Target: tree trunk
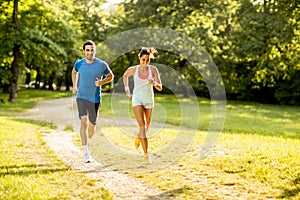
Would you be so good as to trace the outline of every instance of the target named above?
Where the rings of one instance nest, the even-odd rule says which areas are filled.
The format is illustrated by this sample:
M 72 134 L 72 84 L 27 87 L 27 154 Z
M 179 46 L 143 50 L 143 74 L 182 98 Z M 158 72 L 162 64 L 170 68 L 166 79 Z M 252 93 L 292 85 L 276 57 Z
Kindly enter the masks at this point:
M 73 64 L 70 60 L 67 64 L 68 66 L 65 72 L 65 77 L 66 91 L 70 91 L 70 88 L 72 85 L 71 72 L 72 74 L 73 65 L 71 64 Z
M 18 89 L 19 68 L 20 47 L 20 45 L 16 43 L 15 42 L 13 49 L 13 57 L 14 57 L 11 68 L 12 76 L 12 78 L 10 84 L 10 89 L 9 102 L 13 103 L 16 102 Z M 19 31 L 20 28 L 18 20 L 18 1 L 20 0 L 14 0 L 14 4 L 13 17 L 13 22 L 15 26 L 15 30 L 18 31 Z
M 16 102 L 18 89 L 18 85 L 19 71 L 19 62 L 20 50 L 20 46 L 15 44 L 13 50 L 13 55 L 14 59 L 12 63 L 11 71 L 12 73 L 12 77 L 10 85 L 10 89 L 9 102 L 13 103 Z

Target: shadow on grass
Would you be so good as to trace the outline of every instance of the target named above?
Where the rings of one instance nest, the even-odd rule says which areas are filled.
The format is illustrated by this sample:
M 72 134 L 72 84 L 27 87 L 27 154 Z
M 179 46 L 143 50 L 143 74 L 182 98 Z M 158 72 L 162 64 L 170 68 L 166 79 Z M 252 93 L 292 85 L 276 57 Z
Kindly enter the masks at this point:
M 29 164 L 25 165 L 6 165 L 0 166 L 0 171 L 1 169 L 0 176 L 15 175 L 27 176 L 33 174 L 46 174 L 70 170 L 70 168 L 69 167 L 59 168 L 54 168 L 53 166 L 47 165 L 40 165 L 32 164 Z M 47 168 L 39 169 L 34 169 L 38 167 L 45 167 Z
M 16 168 L 14 169 L 23 168 L 32 168 L 44 166 L 48 166 L 49 165 L 39 164 L 27 164 L 23 165 L 4 165 L 0 166 L 0 169 L 8 169 L 6 170 L 11 169 L 12 169 Z
M 37 125 L 50 128 L 52 129 L 56 129 L 56 127 L 53 123 L 49 122 L 47 122 L 39 120 L 26 119 L 22 118 L 12 118 L 14 119 L 10 119 L 18 122 L 30 123 L 29 124 Z
M 295 188 L 291 189 L 284 189 L 283 193 L 278 197 L 281 198 L 289 198 L 296 197 L 300 192 L 300 175 L 299 173 L 298 177 L 297 177 L 293 180 L 292 185 L 296 186 Z
M 145 199 L 150 200 L 156 200 L 169 199 L 173 197 L 173 198 L 180 195 L 180 194 L 184 194 L 188 193 L 191 188 L 190 188 L 186 186 L 186 187 L 176 189 L 165 192 L 158 195 L 153 196 L 149 196 Z

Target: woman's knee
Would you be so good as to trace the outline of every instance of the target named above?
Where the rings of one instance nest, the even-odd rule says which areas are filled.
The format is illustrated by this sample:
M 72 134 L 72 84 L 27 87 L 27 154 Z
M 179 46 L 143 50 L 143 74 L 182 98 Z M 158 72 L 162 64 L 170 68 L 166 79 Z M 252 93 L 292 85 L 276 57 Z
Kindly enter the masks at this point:
M 146 130 L 145 126 L 139 126 L 139 130 L 140 128 L 139 133 L 139 135 L 138 133 L 139 138 L 146 138 Z

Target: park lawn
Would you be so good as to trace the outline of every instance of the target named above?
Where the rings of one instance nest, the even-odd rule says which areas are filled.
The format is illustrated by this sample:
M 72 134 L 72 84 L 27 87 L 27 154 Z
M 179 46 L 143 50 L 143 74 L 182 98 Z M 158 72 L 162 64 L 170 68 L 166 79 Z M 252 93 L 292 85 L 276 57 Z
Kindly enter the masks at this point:
M 178 160 L 167 168 L 162 170 L 138 175 L 148 182 L 167 191 L 174 191 L 183 190 L 177 195 L 186 199 L 212 198 L 221 199 L 246 199 L 263 199 L 290 198 L 299 199 L 300 179 L 300 169 L 299 162 L 300 158 L 299 139 L 286 139 L 255 135 L 243 135 L 231 133 L 225 133 L 221 137 L 214 150 L 206 159 L 198 159 L 199 149 L 202 139 L 198 137 L 184 155 Z
M 205 132 L 199 131 L 195 133 L 191 146 L 187 146 L 185 151 L 181 154 L 175 150 L 180 148 L 182 143 L 173 141 L 178 130 L 171 128 L 157 129 L 157 134 L 153 136 L 149 137 L 149 152 L 155 156 L 152 165 L 148 165 L 143 159 L 143 154 L 140 146 L 137 152 L 134 146 L 134 137 L 128 134 L 129 127 L 102 127 L 96 134 L 92 144 L 92 155 L 102 163 L 122 172 L 130 174 L 147 182 L 149 185 L 157 187 L 169 194 L 169 196 L 176 196 L 185 199 L 278 199 L 299 199 L 300 195 L 300 156 L 299 139 L 253 134 L 223 133 L 220 138 L 213 151 L 204 159 L 199 158 L 200 149 L 205 137 Z M 168 148 L 162 154 L 161 149 L 166 147 L 168 143 L 173 144 L 174 149 Z
M 0 93 L 0 97 L 4 102 L 5 103 L 0 103 L 0 115 L 11 116 L 13 116 L 19 113 L 19 112 L 23 112 L 34 107 L 38 101 L 52 99 L 72 96 L 72 92 L 54 91 L 44 90 L 30 89 L 20 88 L 18 92 L 18 94 L 16 102 L 12 104 L 13 103 L 8 103 L 8 99 L 9 95 L 6 93 Z
M 96 179 L 89 179 L 83 174 L 77 172 L 66 165 L 56 156 L 54 152 L 50 150 L 42 139 L 43 133 L 48 133 L 55 128 L 51 124 L 42 122 L 15 118 L 16 112 L 30 108 L 35 105 L 37 100 L 48 99 L 53 95 L 61 96 L 61 94 L 56 94 L 55 92 L 45 91 L 40 92 L 32 90 L 26 92 L 21 90 L 19 93 L 19 103 L 13 105 L 8 103 L 5 104 L 5 108 L 1 107 L 0 124 L 0 156 L 1 160 L 0 169 L 0 199 L 91 199 L 112 199 L 111 194 L 105 189 L 99 186 Z
M 300 107 L 268 105 L 240 102 L 227 102 L 226 109 L 226 117 L 222 134 L 212 152 L 204 159 L 199 159 L 200 148 L 205 140 L 211 117 L 211 101 L 199 98 L 200 121 L 199 128 L 195 129 L 194 117 L 192 124 L 188 124 L 187 116 L 182 116 L 182 106 L 185 113 L 198 113 L 195 104 L 187 99 L 177 100 L 173 95 L 156 95 L 156 107 L 153 114 L 153 121 L 165 124 L 163 128 L 152 127 L 149 131 L 149 150 L 154 156 L 153 165 L 147 165 L 143 158 L 141 148 L 137 152 L 133 146 L 134 136 L 137 127 L 102 127 L 98 129 L 92 144 L 94 157 L 116 169 L 141 179 L 150 185 L 158 187 L 168 195 L 188 199 L 300 199 L 300 156 L 299 148 L 300 141 L 299 129 Z M 16 113 L 34 106 L 37 100 L 42 100 L 44 95 L 54 96 L 54 92 L 44 94 L 33 91 L 21 91 L 19 93 L 19 102 L 26 102 L 31 101 L 30 105 L 18 103 L 13 107 L 5 103 L 6 108 L 1 107 L 0 115 L 1 119 L 1 160 L 3 164 L 1 168 L 1 189 L 0 200 L 5 194 L 1 191 L 11 191 L 8 199 L 19 197 L 34 199 L 43 199 L 48 197 L 67 199 L 81 199 L 79 185 L 85 198 L 105 199 L 110 197 L 109 193 L 102 188 L 97 188 L 94 180 L 90 180 L 65 166 L 45 145 L 38 130 L 44 127 L 54 128 L 45 123 L 12 118 Z M 110 95 L 104 95 L 101 115 L 107 117 L 134 119 L 131 110 L 129 100 L 118 96 L 112 100 Z M 37 95 L 35 100 L 31 92 Z M 179 140 L 176 139 L 179 133 Z
M 100 160 L 114 168 L 142 179 L 150 185 L 155 186 L 163 190 L 171 196 L 175 196 L 188 199 L 300 199 L 300 108 L 295 107 L 239 102 L 227 102 L 226 109 L 226 119 L 224 123 L 224 129 L 213 151 L 204 159 L 199 159 L 200 148 L 205 139 L 209 123 L 204 119 L 210 119 L 210 104 L 208 100 L 199 99 L 199 103 L 202 114 L 200 118 L 206 126 L 199 126 L 198 130 L 189 129 L 183 130 L 178 119 L 178 112 L 181 102 L 174 97 L 167 95 L 157 95 L 156 102 L 160 104 L 171 119 L 161 120 L 161 115 L 156 115 L 161 122 L 169 121 L 181 128 L 180 132 L 175 127 L 151 128 L 149 139 L 149 150 L 156 158 L 151 166 L 144 163 L 141 148 L 136 152 L 133 143 L 137 127 L 101 127 L 96 136 L 93 151 Z M 181 144 L 172 140 L 181 132 L 188 136 L 195 136 L 190 144 L 182 154 Z M 101 115 L 111 115 L 115 118 L 121 118 L 122 113 L 106 112 L 104 105 Z M 107 106 L 109 101 L 113 102 L 111 105 L 116 107 L 117 100 L 112 101 L 109 96 L 105 96 L 103 99 Z M 170 153 L 161 150 L 169 144 L 174 147 Z M 132 112 L 123 110 L 124 117 L 133 117 Z M 194 105 L 191 105 L 189 112 L 193 112 Z M 124 103 L 129 100 L 119 99 Z M 154 116 L 153 121 L 157 120 Z
M 271 135 L 283 137 L 292 137 L 300 139 L 300 107 L 296 107 L 280 105 L 272 105 L 249 102 L 227 101 L 225 106 L 226 112 L 224 116 L 224 122 L 223 131 L 244 134 L 248 134 Z M 197 102 L 188 100 L 187 98 L 177 97 L 173 95 L 164 95 L 156 94 L 155 99 L 155 106 L 152 121 L 167 124 L 172 124 L 177 126 L 181 125 L 192 128 L 197 126 L 200 131 L 207 131 L 209 128 L 210 121 L 212 118 L 212 104 L 210 100 L 202 98 L 198 98 Z M 131 102 L 127 96 L 123 94 L 116 94 L 112 95 L 107 95 L 103 96 L 103 105 L 99 114 L 104 117 L 112 117 L 116 119 L 126 119 L 130 118 L 135 121 L 131 106 Z

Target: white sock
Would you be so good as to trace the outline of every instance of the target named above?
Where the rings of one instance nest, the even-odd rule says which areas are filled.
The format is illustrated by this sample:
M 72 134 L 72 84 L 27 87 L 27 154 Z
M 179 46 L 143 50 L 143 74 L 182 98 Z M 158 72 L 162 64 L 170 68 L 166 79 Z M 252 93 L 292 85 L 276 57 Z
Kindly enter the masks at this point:
M 88 149 L 88 145 L 84 145 L 83 147 L 85 152 L 86 152 L 90 151 Z

